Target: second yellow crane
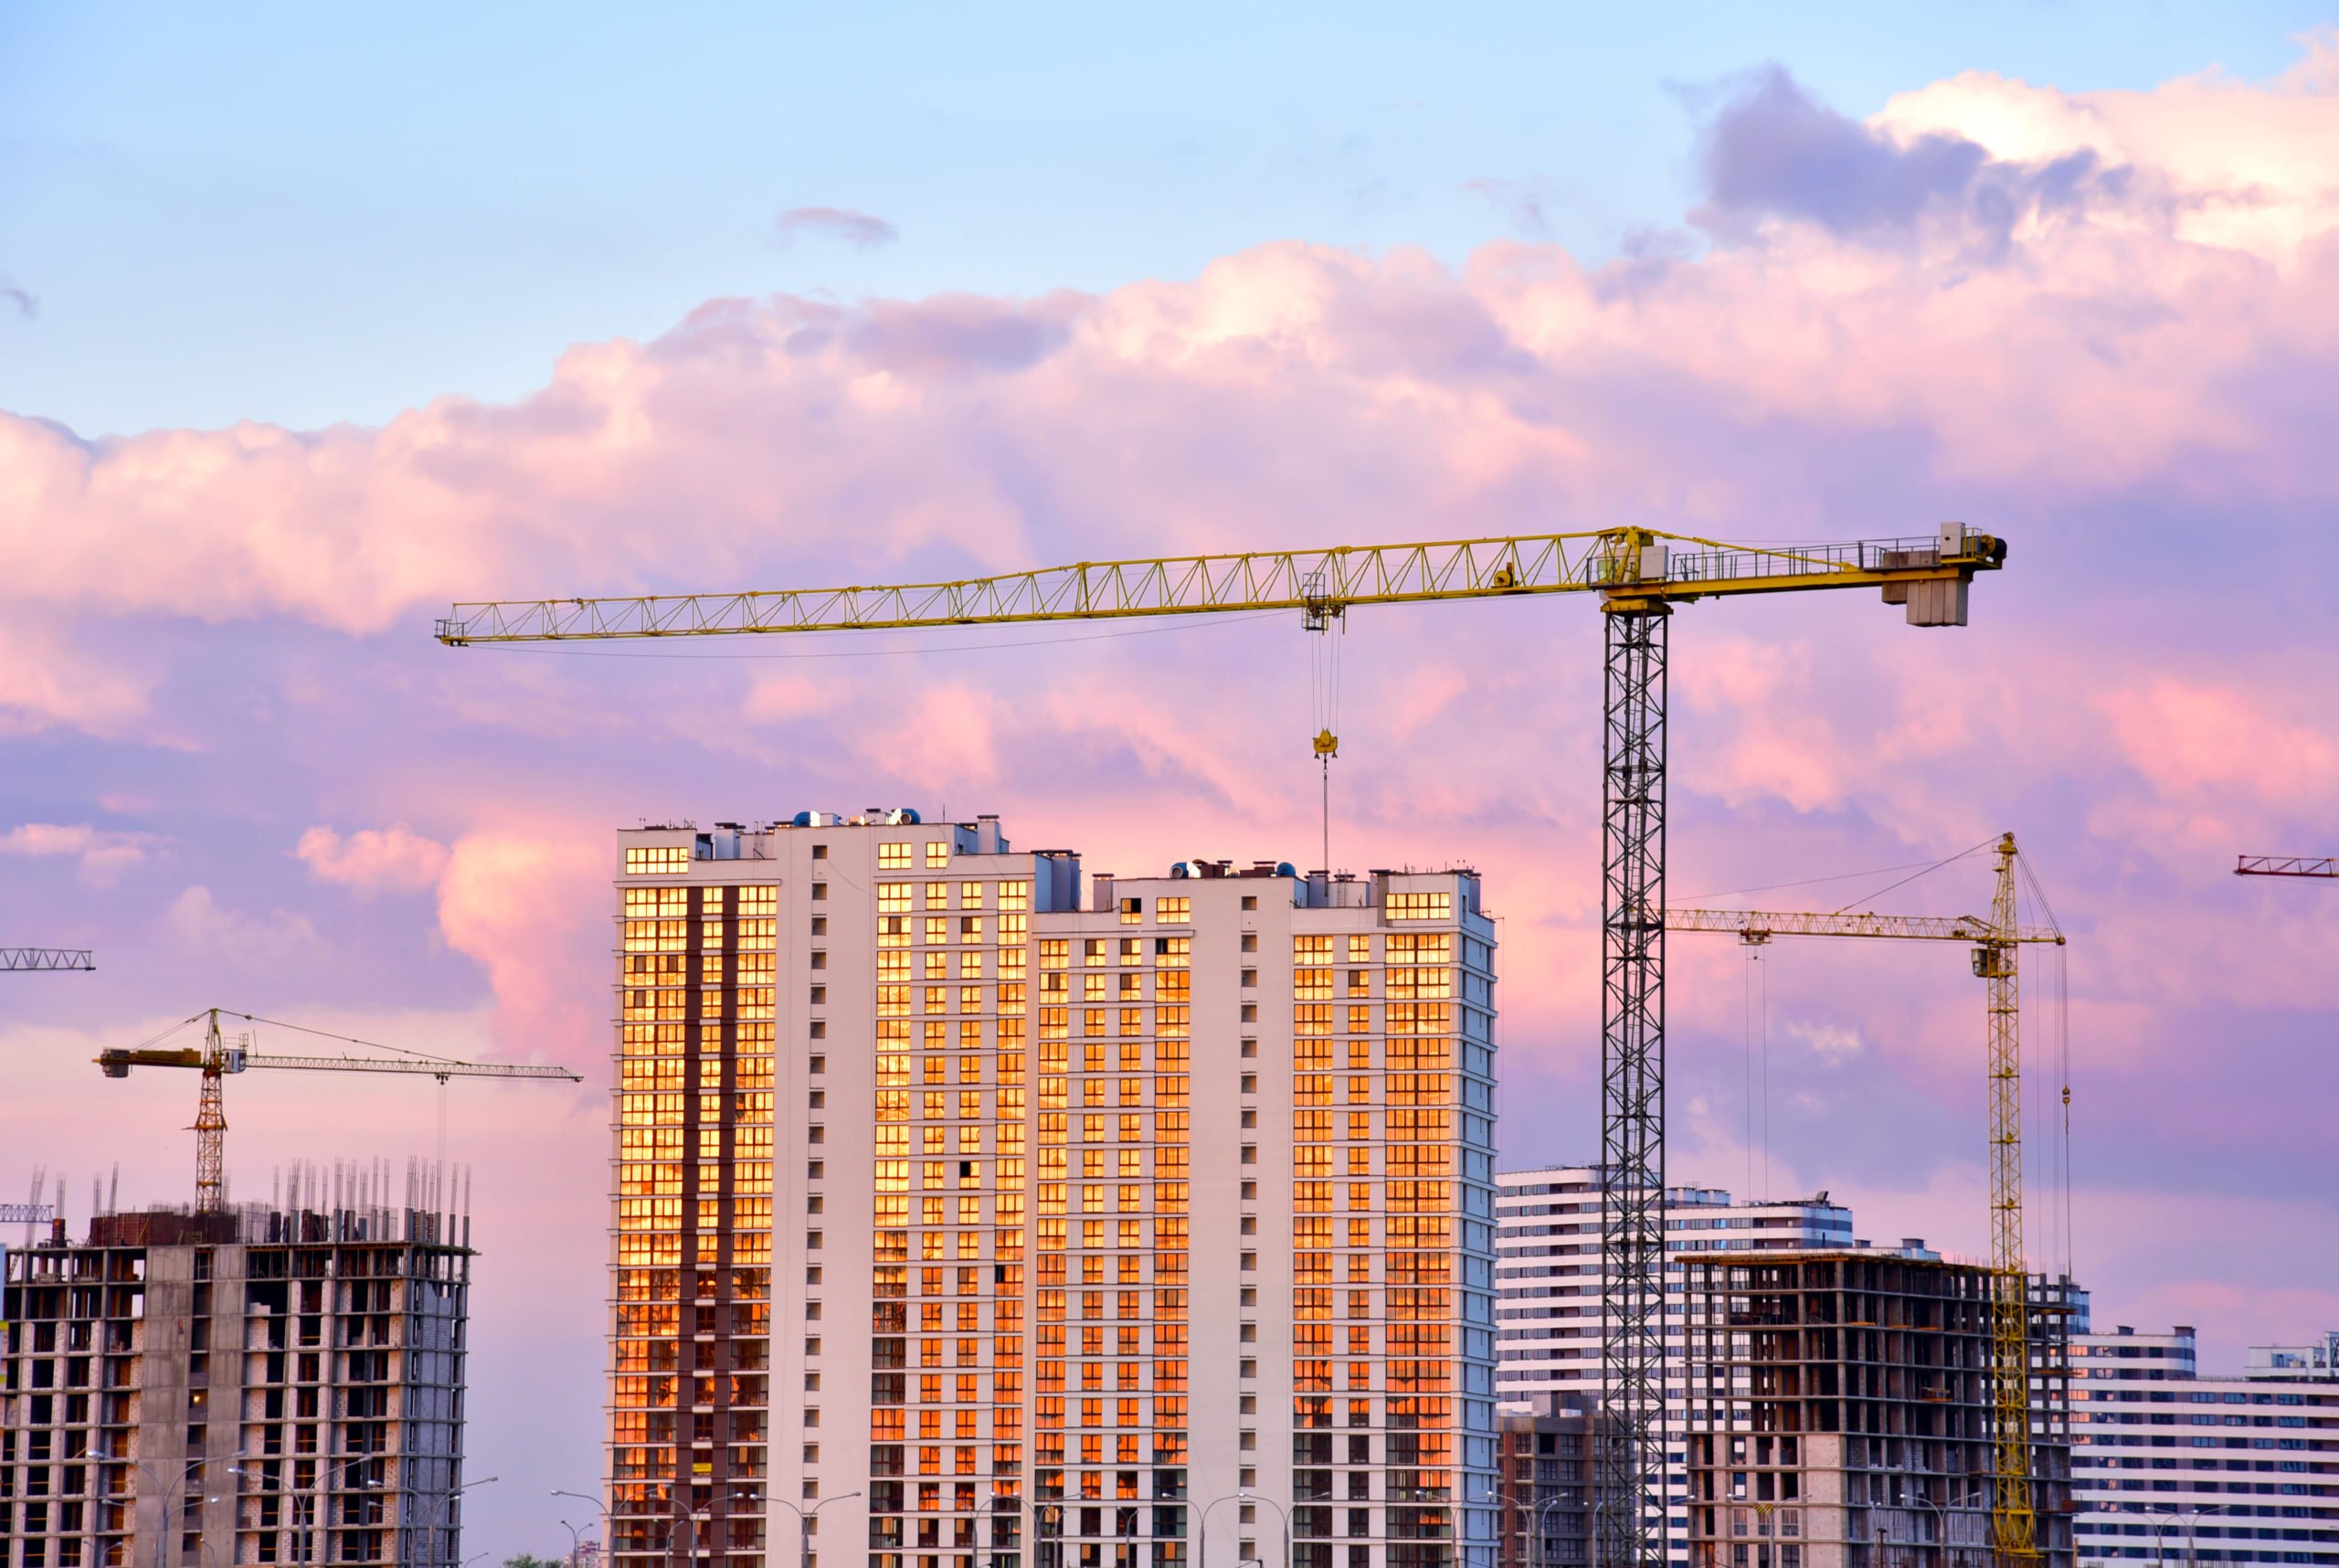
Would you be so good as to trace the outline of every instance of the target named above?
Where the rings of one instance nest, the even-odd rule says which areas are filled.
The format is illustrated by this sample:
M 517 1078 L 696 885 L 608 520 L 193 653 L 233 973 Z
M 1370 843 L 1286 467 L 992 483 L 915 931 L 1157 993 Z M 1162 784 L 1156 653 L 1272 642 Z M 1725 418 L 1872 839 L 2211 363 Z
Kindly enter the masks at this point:
M 1664 918 L 1667 931 L 1729 933 L 1752 945 L 1766 944 L 1776 935 L 1955 941 L 1972 945 L 1973 974 L 1987 982 L 1988 1076 L 1993 1294 L 1991 1311 L 1995 1470 L 1992 1543 L 2002 1563 L 2037 1560 L 2039 1554 L 2031 1438 L 2029 1274 L 2024 1247 L 2021 1069 L 2018 949 L 2024 944 L 2064 945 L 2066 938 L 2056 926 L 2025 927 L 2018 922 L 2016 875 L 2019 853 L 2012 832 L 1998 842 L 1995 890 L 1990 916 L 1935 917 L 1842 913 L 1825 914 L 1668 908 Z

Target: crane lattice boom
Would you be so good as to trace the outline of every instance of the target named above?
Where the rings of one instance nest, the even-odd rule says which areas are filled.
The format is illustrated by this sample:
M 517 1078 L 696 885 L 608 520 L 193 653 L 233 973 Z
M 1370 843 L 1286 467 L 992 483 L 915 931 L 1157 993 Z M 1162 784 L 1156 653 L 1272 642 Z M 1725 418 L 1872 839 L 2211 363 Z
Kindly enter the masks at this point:
M 2339 876 L 2339 860 L 2331 857 L 2270 856 L 2238 856 L 2236 874 L 2331 878 Z
M 91 950 L 12 947 L 0 948 L 0 971 L 70 970 L 89 971 L 95 969 Z
M 2004 542 L 1959 529 L 1953 536 L 1769 547 L 1740 546 L 1650 530 L 1621 529 L 1414 544 L 1086 563 L 981 577 L 910 585 L 666 596 L 633 596 L 456 603 L 437 626 L 438 638 L 450 644 L 938 627 L 1290 609 L 1316 613 L 1354 606 L 1589 591 L 1678 603 L 1710 596 L 1873 586 L 1920 615 L 1911 584 L 1962 588 L 1974 572 L 2001 564 Z
M 1933 939 L 1978 943 L 2001 939 L 1985 918 L 1974 916 L 1939 917 L 1836 913 L 1833 914 L 1690 909 L 1667 909 L 1665 921 L 1668 930 L 1737 934 L 1749 942 L 1760 943 L 1774 936 Z M 2063 945 L 2066 939 L 2059 929 L 2049 927 L 2021 927 L 2010 939 L 2020 942 Z
M 1667 628 L 1674 606 L 1711 597 L 1874 587 L 1915 626 L 1963 626 L 1972 578 L 2002 567 L 2007 547 L 1995 537 L 1949 523 L 1929 537 L 1752 547 L 1633 527 L 1482 539 L 1083 563 L 956 581 L 800 590 L 456 603 L 436 631 L 448 645 L 962 626 L 1294 609 L 1312 627 L 1355 606 L 1594 592 L 1605 614 L 1603 880 L 1603 1393 L 1611 1419 L 1600 1468 L 1602 1568 L 1660 1568 L 1666 1560 L 1664 1154 L 1664 852 Z

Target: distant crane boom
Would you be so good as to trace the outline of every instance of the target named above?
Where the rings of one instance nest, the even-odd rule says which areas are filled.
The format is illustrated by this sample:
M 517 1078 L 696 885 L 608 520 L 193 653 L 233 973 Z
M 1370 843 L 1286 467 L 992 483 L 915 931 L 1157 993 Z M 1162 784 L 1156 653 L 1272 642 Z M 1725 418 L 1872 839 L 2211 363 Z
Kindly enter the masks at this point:
M 91 949 L 72 949 L 22 947 L 0 948 L 0 971 L 69 970 L 90 971 L 95 969 Z
M 197 1118 L 193 1128 L 197 1134 L 197 1208 L 211 1213 L 224 1206 L 224 1137 L 226 1127 L 222 1077 L 255 1068 L 416 1075 L 431 1076 L 443 1083 L 456 1076 L 582 1082 L 578 1074 L 556 1066 L 472 1063 L 419 1056 L 408 1058 L 371 1058 L 260 1054 L 225 1044 L 219 1028 L 220 1009 L 208 1009 L 206 1039 L 202 1048 L 109 1048 L 94 1059 L 107 1077 L 125 1078 L 134 1066 L 196 1069 L 203 1075 Z
M 2339 877 L 2339 858 L 2287 856 L 2241 855 L 2235 872 L 2240 875 L 2257 875 L 2329 878 Z

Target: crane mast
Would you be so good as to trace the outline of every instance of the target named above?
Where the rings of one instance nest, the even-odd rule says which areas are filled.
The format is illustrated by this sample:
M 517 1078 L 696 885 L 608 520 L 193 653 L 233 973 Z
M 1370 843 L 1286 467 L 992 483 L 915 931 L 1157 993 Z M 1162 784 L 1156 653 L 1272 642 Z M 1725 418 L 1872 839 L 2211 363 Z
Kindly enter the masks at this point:
M 1454 541 L 1081 563 L 977 578 L 896 586 L 456 603 L 436 630 L 447 645 L 925 628 L 1289 609 L 1313 621 L 1359 605 L 1466 600 L 1584 592 L 1600 595 L 1604 615 L 1603 902 L 1603 1402 L 1611 1416 L 1601 1467 L 1603 1568 L 1661 1568 L 1666 1555 L 1661 1467 L 1664 1461 L 1664 882 L 1667 625 L 1673 608 L 1698 599 L 1872 587 L 1913 626 L 1963 626 L 1971 580 L 2004 564 L 2005 541 L 1953 523 L 1926 537 L 1752 547 L 1634 527 Z
M 1735 933 L 1745 943 L 1762 945 L 1778 935 L 1955 941 L 1972 943 L 1972 973 L 1986 982 L 1991 1237 L 1990 1366 L 1994 1481 L 1993 1544 L 2000 1562 L 2019 1564 L 2039 1557 L 2031 1423 L 2028 1271 L 2024 1247 L 2023 1160 L 2018 949 L 2024 944 L 2065 942 L 2059 928 L 2020 925 L 2016 878 L 2019 852 L 2010 831 L 2000 837 L 1990 916 L 1941 917 L 1684 909 L 1665 911 L 1665 925 L 1677 931 Z

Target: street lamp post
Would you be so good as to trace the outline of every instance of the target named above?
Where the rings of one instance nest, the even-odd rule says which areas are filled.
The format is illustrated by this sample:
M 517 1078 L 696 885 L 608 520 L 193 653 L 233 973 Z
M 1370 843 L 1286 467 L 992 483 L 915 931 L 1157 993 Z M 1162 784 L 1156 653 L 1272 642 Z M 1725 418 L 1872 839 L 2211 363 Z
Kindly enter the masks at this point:
M 164 1542 L 173 1531 L 171 1510 L 172 1499 L 184 1491 L 186 1483 L 196 1469 L 204 1467 L 209 1460 L 200 1457 L 187 1463 L 175 1481 L 169 1488 L 162 1488 L 158 1474 L 145 1462 L 132 1461 L 135 1468 L 154 1480 L 161 1492 L 153 1552 L 155 1568 L 164 1568 Z M 133 1493 L 131 1499 L 134 1506 L 136 1499 Z
M 1275 1499 L 1239 1489 L 1236 1495 L 1247 1500 L 1265 1503 L 1275 1510 L 1281 1522 L 1281 1552 L 1278 1568 L 1290 1568 L 1293 1562 L 1290 1523 L 1287 1510 Z
M 856 1490 L 822 1500 L 808 1512 L 784 1499 L 770 1498 L 769 1502 L 787 1508 L 796 1516 L 799 1529 L 799 1568 L 810 1568 L 811 1555 L 809 1539 L 812 1530 L 811 1520 L 816 1520 L 819 1511 L 831 1504 L 862 1497 L 862 1493 Z
M 442 1560 L 452 1562 L 455 1544 L 451 1539 L 445 1542 L 447 1549 L 443 1553 L 436 1550 L 439 1533 L 445 1530 L 447 1512 L 454 1499 L 468 1491 L 497 1481 L 500 1478 L 488 1476 L 440 1493 L 435 1500 L 430 1532 L 426 1535 L 419 1568 L 425 1568 Z
M 1937 1498 L 1928 1493 L 1922 1495 L 1922 1500 L 1935 1512 L 1937 1520 L 1936 1544 L 1936 1568 L 1947 1568 L 1949 1563 L 1945 1505 Z
M 2182 1519 L 2188 1520 L 2186 1559 L 2189 1565 L 2196 1560 L 2193 1545 L 2200 1514 L 2221 1509 L 2221 1504 L 2207 1504 L 2185 1508 L 2172 1506 L 2155 1510 L 2159 1516 L 2154 1530 L 2155 1568 L 2165 1568 L 2164 1545 L 2164 1532 L 2169 1524 Z
M 1053 1512 L 1059 1568 L 1061 1564 L 1064 1503 L 1035 1500 L 1032 1505 L 1033 1568 L 1046 1568 L 1044 1544 L 1047 1536 L 1042 1525 L 1043 1515 Z
M 751 1489 L 738 1489 L 710 1499 L 700 1507 L 670 1521 L 665 1546 L 665 1556 L 671 1568 L 674 1559 L 673 1549 L 677 1525 L 686 1522 L 692 1524 L 693 1560 L 696 1556 L 694 1524 L 696 1520 L 712 1513 L 718 1505 L 742 1497 L 754 1500 L 757 1494 Z
M 320 1466 L 316 1473 L 317 1478 L 305 1494 L 308 1505 L 297 1528 L 301 1538 L 300 1557 L 304 1563 L 314 1558 L 316 1542 L 316 1518 L 324 1489 L 324 1478 L 329 1470 L 337 1469 L 344 1472 L 361 1461 L 350 1460 L 336 1466 Z M 297 1500 L 304 1495 L 300 1489 L 287 1486 L 279 1478 L 240 1467 L 230 1466 L 230 1473 L 258 1481 L 265 1488 L 271 1489 Z M 373 1482 L 360 1482 L 359 1489 L 373 1486 Z
M 581 1557 L 581 1543 L 580 1533 L 577 1525 L 566 1520 L 558 1520 L 570 1534 L 572 1542 L 572 1549 L 567 1560 L 567 1568 L 579 1568 L 579 1561 Z
M 2196 1568 L 2197 1563 L 2196 1542 L 2200 1517 L 2204 1513 L 2217 1510 L 2223 1505 L 2216 1504 L 2196 1505 L 2190 1511 L 2191 1519 L 2187 1528 L 2186 1568 Z
M 614 1520 L 608 1507 L 597 1497 L 553 1488 L 548 1495 L 586 1501 L 601 1514 L 603 1525 L 603 1545 L 608 1564 L 615 1564 Z

